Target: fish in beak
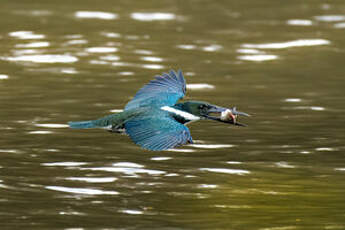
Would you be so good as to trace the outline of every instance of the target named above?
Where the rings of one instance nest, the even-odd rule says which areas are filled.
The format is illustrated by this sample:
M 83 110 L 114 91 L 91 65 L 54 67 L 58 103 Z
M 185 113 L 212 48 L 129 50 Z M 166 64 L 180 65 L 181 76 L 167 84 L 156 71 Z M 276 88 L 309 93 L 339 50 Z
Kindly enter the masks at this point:
M 230 108 L 225 108 L 213 105 L 211 105 L 207 112 L 207 113 L 205 116 L 205 118 L 212 120 L 214 120 L 225 123 L 232 124 L 238 126 L 247 126 L 246 124 L 240 123 L 237 120 L 239 116 L 244 116 L 249 117 L 250 115 L 246 113 L 238 111 L 237 111 L 236 107 Z M 212 115 L 209 115 L 214 113 L 219 114 L 219 116 L 210 116 Z

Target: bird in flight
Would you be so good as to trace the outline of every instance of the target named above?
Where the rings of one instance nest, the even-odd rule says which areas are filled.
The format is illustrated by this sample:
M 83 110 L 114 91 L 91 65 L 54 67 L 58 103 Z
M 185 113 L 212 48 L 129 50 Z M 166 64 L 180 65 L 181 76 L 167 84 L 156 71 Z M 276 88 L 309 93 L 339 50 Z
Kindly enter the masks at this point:
M 133 142 L 145 149 L 155 151 L 165 150 L 189 143 L 194 143 L 190 132 L 186 125 L 191 122 L 208 119 L 239 126 L 246 126 L 236 121 L 239 115 L 250 116 L 246 113 L 237 111 L 236 107 L 230 108 L 225 108 L 205 102 L 199 101 L 188 101 L 177 103 L 179 99 L 184 98 L 186 91 L 186 82 L 180 70 L 176 72 L 172 70 L 170 72 L 157 76 L 137 92 L 132 100 L 128 102 L 123 111 L 119 113 L 109 115 L 95 120 L 83 121 L 69 122 L 69 126 L 74 129 L 101 128 L 105 128 L 112 132 L 128 134 Z

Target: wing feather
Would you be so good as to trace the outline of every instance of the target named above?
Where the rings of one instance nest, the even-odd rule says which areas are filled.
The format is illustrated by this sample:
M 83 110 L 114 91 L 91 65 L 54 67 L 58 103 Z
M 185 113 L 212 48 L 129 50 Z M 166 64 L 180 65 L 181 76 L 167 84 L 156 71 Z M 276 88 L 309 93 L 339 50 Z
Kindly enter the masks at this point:
M 177 73 L 172 70 L 168 73 L 164 73 L 160 76 L 156 76 L 154 80 L 152 80 L 138 91 L 132 100 L 126 105 L 125 110 L 127 110 L 145 106 L 171 106 L 175 104 L 179 99 L 183 98 L 186 92 L 186 82 L 180 69 Z
M 146 116 L 142 118 L 133 119 L 125 123 L 125 128 L 127 133 L 133 141 L 140 146 L 146 149 L 155 151 L 164 150 L 172 148 L 188 143 L 192 143 L 192 138 L 189 129 L 184 125 L 178 122 L 169 116 L 157 116 L 156 117 L 157 113 L 152 113 L 152 115 Z

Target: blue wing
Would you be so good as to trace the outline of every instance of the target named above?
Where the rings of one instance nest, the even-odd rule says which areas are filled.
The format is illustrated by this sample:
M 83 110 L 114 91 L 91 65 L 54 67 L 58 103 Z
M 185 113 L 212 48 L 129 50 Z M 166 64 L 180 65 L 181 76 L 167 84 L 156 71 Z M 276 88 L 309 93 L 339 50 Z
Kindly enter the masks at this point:
M 133 142 L 145 149 L 156 151 L 169 149 L 188 143 L 193 143 L 192 138 L 189 129 L 184 125 L 178 122 L 169 116 L 159 116 L 155 113 L 149 116 L 138 117 L 125 123 L 126 133 L 129 135 Z
M 182 73 L 180 70 L 176 73 L 175 71 L 171 70 L 169 74 L 163 72 L 162 76 L 156 76 L 156 79 L 152 80 L 138 91 L 132 100 L 126 105 L 125 110 L 133 109 L 144 106 L 171 106 L 176 104 L 176 102 L 184 96 L 186 92 L 186 83 Z

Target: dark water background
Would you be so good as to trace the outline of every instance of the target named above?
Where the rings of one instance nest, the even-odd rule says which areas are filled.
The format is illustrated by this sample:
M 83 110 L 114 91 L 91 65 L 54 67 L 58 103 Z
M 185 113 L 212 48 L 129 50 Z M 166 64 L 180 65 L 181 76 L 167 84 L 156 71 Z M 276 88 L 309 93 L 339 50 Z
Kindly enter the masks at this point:
M 0 10 L 0 133 L 0 229 L 177 229 L 230 229 L 243 230 L 345 229 L 345 172 L 344 145 L 345 27 L 345 1 L 218 1 L 202 0 L 180 1 L 176 0 L 162 1 L 18 1 L 2 0 Z M 232 127 L 209 121 L 193 123 L 189 127 L 196 142 L 195 146 L 185 146 L 171 151 L 151 152 L 140 149 L 125 136 L 110 134 L 102 130 L 72 131 L 65 126 L 68 121 L 92 119 L 103 116 L 122 108 L 134 93 L 154 76 L 172 69 L 183 69 L 188 85 L 187 99 L 202 100 L 225 106 L 234 106 L 253 115 L 250 119 L 243 119 L 249 128 Z

